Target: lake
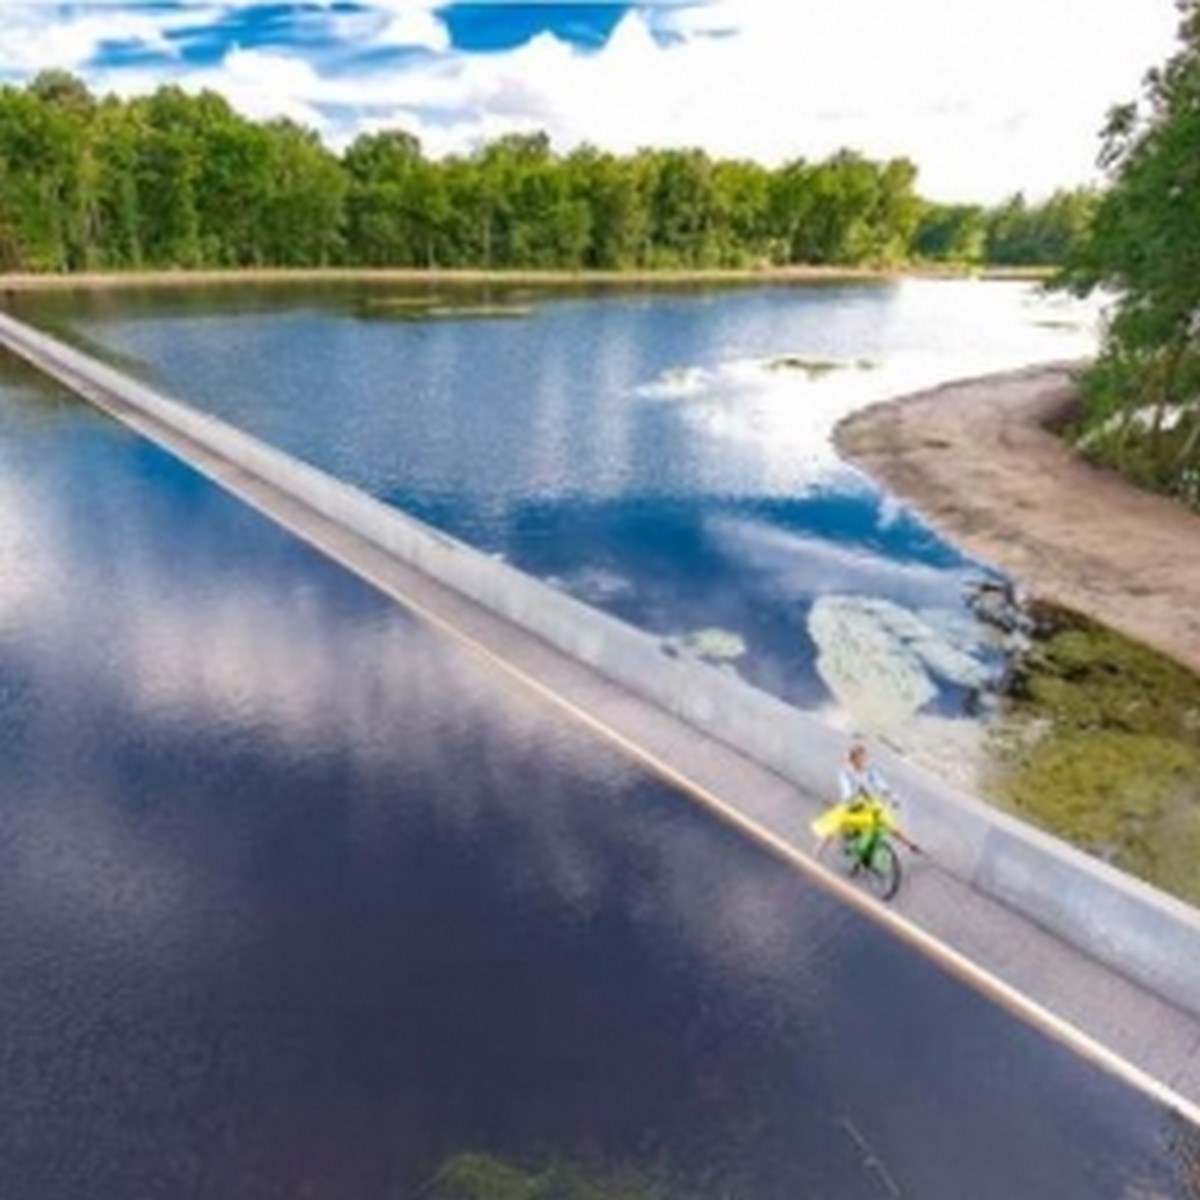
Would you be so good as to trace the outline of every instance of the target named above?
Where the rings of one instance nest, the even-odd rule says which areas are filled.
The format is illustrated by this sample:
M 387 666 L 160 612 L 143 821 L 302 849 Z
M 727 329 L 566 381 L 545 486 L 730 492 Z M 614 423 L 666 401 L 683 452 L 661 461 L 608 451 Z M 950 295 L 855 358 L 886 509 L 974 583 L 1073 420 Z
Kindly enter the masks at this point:
M 1022 282 L 910 281 L 879 283 L 563 292 L 340 286 L 319 288 L 255 287 L 99 292 L 22 297 L 22 313 L 79 339 L 184 400 L 219 415 L 422 519 L 781 697 L 840 723 L 891 735 L 918 757 L 927 742 L 969 758 L 989 683 L 1002 669 L 1004 650 L 969 611 L 963 589 L 992 572 L 959 552 L 834 454 L 829 433 L 842 415 L 875 400 L 972 374 L 1085 355 L 1095 344 L 1096 310 Z
M 0 359 L 0 1196 L 41 1200 L 409 1200 L 446 1159 L 470 1150 L 533 1166 L 557 1158 L 599 1174 L 622 1166 L 655 1174 L 672 1200 L 874 1197 L 1111 1200 L 1183 1195 L 1196 1131 L 1006 1014 L 634 766 L 442 640 L 383 597 L 130 432 Z

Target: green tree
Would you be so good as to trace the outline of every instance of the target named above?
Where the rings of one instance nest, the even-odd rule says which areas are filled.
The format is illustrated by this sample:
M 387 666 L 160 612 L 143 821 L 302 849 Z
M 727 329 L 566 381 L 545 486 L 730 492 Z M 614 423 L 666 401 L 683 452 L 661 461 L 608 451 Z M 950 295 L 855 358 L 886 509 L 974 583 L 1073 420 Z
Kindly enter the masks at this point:
M 390 129 L 359 137 L 339 158 L 313 132 L 289 121 L 249 122 L 213 91 L 193 95 L 171 86 L 139 99 L 95 98 L 77 77 L 50 70 L 23 88 L 0 87 L 0 269 L 59 271 L 92 268 L 351 264 L 384 267 L 584 268 L 727 267 L 777 263 L 895 265 L 914 252 L 929 258 L 975 259 L 981 253 L 978 209 L 928 206 L 916 194 L 916 168 L 904 158 L 879 163 L 847 149 L 815 164 L 798 159 L 774 171 L 750 161 L 714 159 L 700 149 L 647 149 L 623 158 L 588 146 L 559 156 L 545 133 L 506 134 L 466 154 L 432 161 L 412 134 Z M 1060 193 L 1033 207 L 1018 196 L 986 217 L 984 255 L 995 262 L 1056 262 L 1078 242 L 1097 202 L 1089 193 Z
M 575 201 L 584 205 L 588 212 L 588 237 L 583 266 L 610 270 L 641 266 L 648 233 L 648 212 L 644 191 L 640 185 L 638 173 L 631 162 L 584 145 L 566 159 L 565 168 L 568 188 Z
M 906 259 L 921 209 L 914 188 L 917 169 L 908 160 L 900 159 L 877 165 L 854 151 L 842 150 L 819 164 L 791 163 L 783 168 L 778 179 L 773 204 L 775 223 L 790 262 L 820 264 L 890 264 Z
M 1098 203 L 1097 192 L 1088 188 L 1057 191 L 1041 204 L 1029 204 L 1022 193 L 1017 193 L 987 215 L 986 254 L 988 261 L 1000 265 L 1025 266 L 1061 266 L 1066 263 L 1087 234 Z
M 987 226 L 984 209 L 978 205 L 963 204 L 953 205 L 931 204 L 923 207 L 913 240 L 913 248 L 918 257 L 933 261 L 975 264 L 984 260 L 986 248 Z
M 324 266 L 336 260 L 342 249 L 342 235 L 348 179 L 337 159 L 321 143 L 316 133 L 287 120 L 277 120 L 268 125 L 267 188 L 258 229 L 258 252 L 262 261 L 281 266 Z
M 397 129 L 358 137 L 341 159 L 347 176 L 347 243 L 354 260 L 375 266 L 418 266 L 431 259 L 431 245 L 436 235 L 426 203 L 431 186 L 431 175 L 425 168 L 420 142 L 415 136 Z
M 158 266 L 194 267 L 204 264 L 197 192 L 201 167 L 200 152 L 192 111 L 192 100 L 180 88 L 167 86 L 146 98 L 132 101 L 134 116 L 143 132 L 136 157 L 135 182 L 141 226 L 140 240 L 146 263 Z
M 27 89 L 0 88 L 0 261 L 10 268 L 62 271 L 88 266 L 93 195 L 87 190 L 81 164 L 93 107 L 90 94 L 69 75 L 54 71 L 37 77 Z
M 1111 174 L 1111 187 L 1100 201 L 1087 238 L 1073 256 L 1065 279 L 1082 292 L 1102 285 L 1115 290 L 1119 298 L 1100 357 L 1084 383 L 1090 413 L 1084 445 L 1147 484 L 1169 490 L 1200 507 L 1200 0 L 1180 0 L 1180 48 L 1162 68 L 1149 72 L 1141 101 L 1112 110 L 1105 133 L 1101 160 Z
M 715 265 L 716 255 L 715 229 L 716 201 L 712 160 L 701 149 L 644 151 L 639 156 L 648 212 L 650 256 L 648 265 L 666 267 L 704 267 Z
M 922 205 L 915 188 L 918 173 L 916 165 L 906 158 L 888 160 L 881 168 L 877 167 L 877 196 L 871 219 L 873 234 L 870 255 L 873 261 L 882 265 L 894 265 L 907 260 L 918 225 Z
M 148 132 L 137 110 L 110 97 L 100 104 L 92 125 L 91 154 L 96 167 L 95 190 L 96 218 L 96 265 L 111 268 L 137 268 L 143 265 L 142 239 L 144 235 L 138 184 L 138 163 Z
M 230 267 L 262 265 L 261 232 L 272 187 L 271 139 L 267 128 L 241 119 L 221 96 L 207 91 L 192 99 L 189 116 L 195 167 L 194 199 L 201 263 Z
M 771 172 L 766 168 L 750 161 L 726 160 L 715 163 L 712 175 L 715 249 L 718 265 L 736 267 L 770 263 L 779 250 L 772 236 L 771 219 Z

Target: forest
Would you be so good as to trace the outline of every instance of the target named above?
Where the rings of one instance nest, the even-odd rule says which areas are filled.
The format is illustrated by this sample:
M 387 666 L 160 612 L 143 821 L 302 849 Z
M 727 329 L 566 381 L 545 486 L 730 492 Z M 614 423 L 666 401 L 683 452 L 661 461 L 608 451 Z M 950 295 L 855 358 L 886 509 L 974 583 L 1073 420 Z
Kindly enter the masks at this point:
M 1083 293 L 1102 287 L 1116 298 L 1100 355 L 1083 376 L 1084 414 L 1076 438 L 1084 452 L 1149 487 L 1167 492 L 1200 509 L 1200 0 L 1180 0 L 1180 47 L 1166 64 L 1148 73 L 1141 98 L 1113 108 L 1104 134 L 1102 156 L 1110 177 L 1087 235 L 1074 245 L 1061 281 Z
M 1060 192 L 1035 205 L 1016 194 L 999 206 L 933 204 L 918 195 L 916 166 L 902 158 L 878 163 L 847 149 L 817 163 L 797 159 L 773 169 L 748 161 L 714 159 L 699 149 L 654 149 L 622 157 L 587 146 L 560 155 L 544 134 L 505 135 L 467 154 L 432 160 L 409 132 L 392 130 L 361 136 L 338 155 L 312 131 L 287 120 L 251 122 L 213 92 L 190 94 L 169 85 L 145 97 L 94 96 L 80 79 L 49 70 L 22 87 L 0 86 L 0 271 L 59 272 L 164 268 L 325 266 L 638 270 L 776 266 L 795 264 L 890 267 L 915 262 L 1013 266 L 1059 265 L 1075 253 L 1087 231 L 1099 197 L 1087 189 Z

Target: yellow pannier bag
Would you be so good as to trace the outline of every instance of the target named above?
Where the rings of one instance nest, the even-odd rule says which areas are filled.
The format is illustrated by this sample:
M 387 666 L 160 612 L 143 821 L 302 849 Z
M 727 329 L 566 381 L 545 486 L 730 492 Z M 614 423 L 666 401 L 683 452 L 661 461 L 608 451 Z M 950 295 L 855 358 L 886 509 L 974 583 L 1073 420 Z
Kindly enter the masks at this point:
M 870 828 L 877 823 L 889 831 L 897 827 L 894 818 L 885 805 L 876 800 L 849 805 L 841 802 L 829 808 L 812 821 L 811 828 L 815 836 L 822 838 L 858 833 Z

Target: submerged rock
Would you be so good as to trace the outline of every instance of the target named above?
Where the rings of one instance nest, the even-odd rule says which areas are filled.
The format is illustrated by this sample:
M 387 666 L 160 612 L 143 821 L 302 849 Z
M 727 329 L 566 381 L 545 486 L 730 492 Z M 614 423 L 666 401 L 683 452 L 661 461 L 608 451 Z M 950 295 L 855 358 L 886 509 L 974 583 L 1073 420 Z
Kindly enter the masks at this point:
M 984 579 L 969 583 L 965 588 L 966 602 L 980 621 L 1006 634 L 1026 636 L 1033 631 L 1034 623 L 1027 609 L 1024 598 L 1015 586 L 1007 580 Z

